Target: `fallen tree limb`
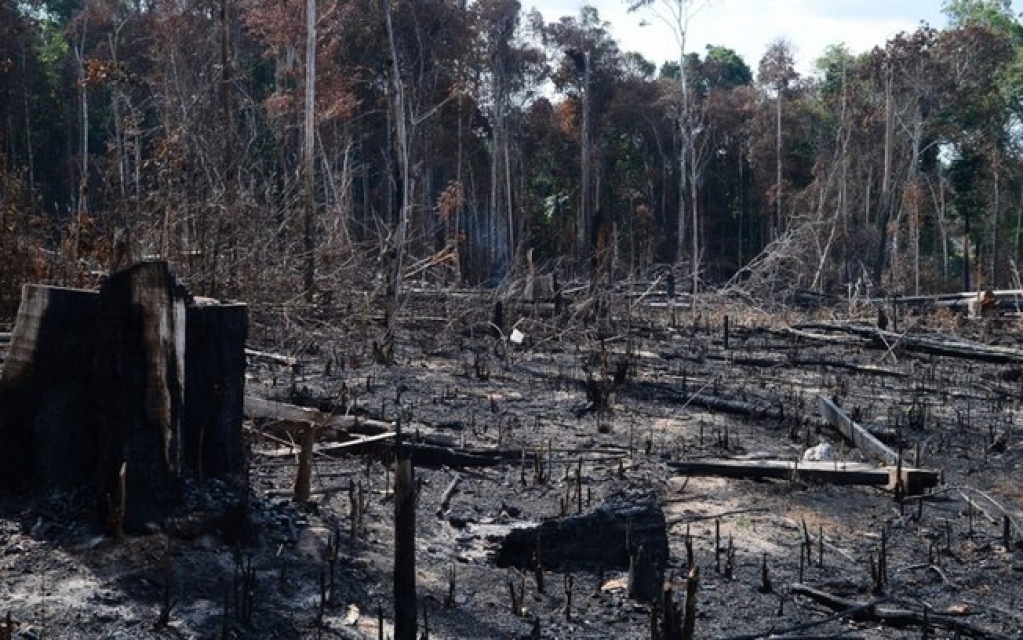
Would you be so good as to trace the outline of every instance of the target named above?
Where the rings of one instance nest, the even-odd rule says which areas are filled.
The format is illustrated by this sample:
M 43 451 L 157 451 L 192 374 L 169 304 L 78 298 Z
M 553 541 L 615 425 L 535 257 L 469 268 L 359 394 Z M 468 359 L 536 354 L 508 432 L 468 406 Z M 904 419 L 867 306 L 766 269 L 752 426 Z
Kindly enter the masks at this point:
M 846 370 L 866 375 L 873 375 L 898 378 L 905 378 L 909 375 L 901 371 L 873 365 L 864 365 L 824 358 L 810 358 L 779 356 L 768 357 L 764 356 L 754 357 L 743 355 L 725 356 L 714 354 L 709 354 L 704 357 L 709 360 L 723 361 L 735 365 L 741 366 L 771 368 L 791 366 L 792 367 L 820 366 Z M 857 338 L 849 338 L 854 344 L 862 344 L 863 341 Z
M 703 521 L 750 513 L 770 511 L 765 507 L 751 507 L 732 510 L 713 514 L 692 516 L 690 515 L 682 515 L 666 518 L 666 524 L 670 526 L 677 524 L 688 524 Z
M 457 473 L 445 490 L 441 497 L 440 503 L 436 512 L 438 517 L 442 517 L 447 510 L 451 499 L 458 486 L 462 478 L 461 474 Z
M 903 608 L 890 608 L 871 603 L 863 603 L 833 595 L 823 591 L 800 583 L 791 585 L 791 594 L 801 595 L 831 609 L 842 613 L 851 620 L 880 623 L 896 627 L 904 627 L 909 626 L 942 629 L 955 632 L 957 636 L 964 636 L 986 640 L 1002 640 L 1005 636 L 985 630 L 956 618 L 960 613 L 952 611 L 930 612 L 925 613 Z
M 670 400 L 681 402 L 683 407 L 695 406 L 713 411 L 759 418 L 778 419 L 784 419 L 784 410 L 779 406 L 760 404 L 742 400 L 717 396 L 700 392 L 689 394 L 680 391 L 672 386 L 666 384 L 647 381 L 629 383 L 621 393 L 636 395 L 666 396 Z
M 856 615 L 862 610 L 866 610 L 889 601 L 889 598 L 879 598 L 850 609 L 831 615 L 821 619 L 795 625 L 782 629 L 770 629 L 766 631 L 723 638 L 720 640 L 775 640 L 792 639 L 800 636 L 793 636 L 789 634 L 821 626 L 847 617 L 851 618 Z M 851 640 L 858 637 L 844 635 L 840 636 L 845 640 Z M 823 636 L 808 636 L 820 639 Z
M 817 333 L 794 327 L 787 327 L 787 333 L 796 337 L 821 342 L 826 342 L 831 344 L 852 345 L 861 345 L 866 342 L 862 337 L 842 335 L 833 335 Z
M 328 457 L 332 454 L 345 450 L 350 451 L 375 443 L 394 438 L 396 434 L 392 432 L 362 437 L 342 442 L 322 445 L 314 445 L 312 454 Z M 270 457 L 285 457 L 297 454 L 301 448 L 299 442 L 295 444 L 268 451 L 258 451 L 259 455 Z
M 263 428 L 274 433 L 286 433 L 296 438 L 298 433 L 307 424 L 316 425 L 325 432 L 344 431 L 348 433 L 366 435 L 377 435 L 395 430 L 393 423 L 356 416 L 334 415 L 314 409 L 276 401 L 269 400 L 249 395 L 244 397 L 244 416 L 250 419 L 264 422 Z M 409 429 L 414 430 L 417 425 L 411 425 Z
M 260 360 L 289 367 L 294 367 L 297 363 L 297 358 L 283 355 L 260 351 L 248 348 L 245 348 L 245 357 L 254 360 Z
M 875 305 L 889 303 L 896 305 L 917 306 L 931 304 L 938 306 L 944 306 L 958 304 L 965 306 L 965 302 L 978 299 L 978 291 L 962 292 L 930 295 L 898 296 L 875 298 L 867 298 L 863 302 Z M 989 292 L 998 302 L 1018 302 L 1023 296 L 1023 290 L 1017 289 L 995 290 Z
M 533 458 L 533 452 L 518 450 L 460 449 L 449 447 L 443 447 L 424 443 L 406 442 L 401 445 L 411 452 L 413 462 L 418 467 L 450 467 L 454 468 L 471 467 L 487 467 L 510 463 L 531 462 Z
M 812 324 L 794 326 L 795 330 L 802 331 L 805 337 L 809 337 L 811 330 L 852 334 L 865 339 L 868 346 L 888 350 L 891 344 L 898 342 L 900 348 L 906 351 L 994 363 L 1023 363 L 1023 350 L 1007 347 L 993 346 L 957 338 L 892 332 L 865 325 Z M 825 339 L 824 335 L 818 334 L 817 339 Z
M 290 421 L 314 424 L 324 422 L 325 414 L 315 409 L 260 398 L 256 396 L 246 395 L 244 399 L 244 414 L 246 418 L 276 421 Z

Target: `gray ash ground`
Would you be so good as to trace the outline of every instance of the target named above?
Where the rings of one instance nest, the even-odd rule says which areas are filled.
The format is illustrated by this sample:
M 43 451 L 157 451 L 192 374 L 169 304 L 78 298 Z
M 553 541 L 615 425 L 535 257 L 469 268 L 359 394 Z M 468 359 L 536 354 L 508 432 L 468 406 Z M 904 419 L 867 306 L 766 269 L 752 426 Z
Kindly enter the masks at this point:
M 1003 540 L 1003 515 L 1023 523 L 1022 437 L 1020 367 L 808 341 L 783 331 L 796 316 L 775 319 L 732 307 L 729 349 L 721 341 L 722 308 L 670 326 L 670 318 L 646 315 L 600 339 L 590 332 L 528 315 L 517 323 L 526 340 L 519 346 L 490 336 L 471 313 L 449 312 L 406 321 L 397 341 L 397 366 L 374 364 L 371 348 L 381 329 L 322 313 L 314 318 L 253 311 L 252 347 L 298 357 L 298 372 L 262 360 L 249 363 L 249 393 L 389 421 L 401 416 L 407 435 L 466 447 L 549 452 L 552 474 L 543 481 L 513 458 L 491 468 L 417 468 L 417 564 L 420 628 L 431 638 L 651 638 L 649 606 L 626 597 L 626 570 L 598 571 L 547 567 L 541 594 L 534 573 L 494 566 L 493 549 L 510 528 L 604 505 L 622 495 L 651 492 L 658 497 L 668 522 L 669 574 L 677 602 L 682 600 L 688 530 L 701 577 L 695 635 L 699 638 L 764 637 L 775 631 L 801 637 L 924 638 L 921 628 L 847 619 L 791 590 L 797 581 L 846 599 L 951 616 L 964 627 L 931 629 L 929 637 L 1023 637 L 1023 552 L 1014 526 L 1009 546 Z M 296 471 L 295 457 L 256 424 L 245 424 L 251 463 L 245 491 L 214 481 L 194 490 L 195 510 L 164 528 L 115 541 L 91 517 L 81 495 L 7 496 L 0 502 L 0 620 L 10 613 L 14 638 L 376 638 L 392 635 L 393 498 L 386 449 L 315 458 L 313 503 L 299 506 L 288 499 Z M 895 430 L 909 452 L 919 447 L 925 466 L 944 471 L 944 485 L 925 501 L 896 501 L 891 492 L 876 488 L 675 476 L 670 460 L 766 455 L 792 461 L 818 442 L 831 442 L 844 460 L 860 459 L 815 415 L 816 394 L 834 397 L 862 423 Z M 916 328 L 1019 348 L 1017 320 L 1001 318 L 936 324 L 918 318 Z M 735 415 L 707 410 L 686 401 L 698 392 L 766 408 L 761 415 Z M 591 411 L 586 374 L 613 389 L 610 412 Z M 881 596 L 872 593 L 871 561 L 880 551 L 882 533 L 887 547 L 887 583 Z M 350 486 L 367 501 L 362 527 L 352 536 Z M 617 362 L 629 362 L 628 381 L 616 388 L 611 380 Z M 447 510 L 439 510 L 441 496 L 457 474 L 461 478 Z M 524 592 L 520 610 L 513 613 L 509 585 Z M 806 532 L 811 538 L 810 560 L 799 561 Z M 761 590 L 765 558 L 773 589 Z M 724 548 L 735 550 L 730 577 Z

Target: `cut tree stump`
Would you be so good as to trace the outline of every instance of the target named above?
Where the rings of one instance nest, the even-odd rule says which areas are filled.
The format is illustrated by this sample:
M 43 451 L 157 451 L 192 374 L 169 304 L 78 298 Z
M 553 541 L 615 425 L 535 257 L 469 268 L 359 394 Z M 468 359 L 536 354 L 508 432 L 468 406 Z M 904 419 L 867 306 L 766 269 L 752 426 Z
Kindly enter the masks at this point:
M 629 570 L 631 560 L 634 575 L 641 576 L 633 590 L 634 597 L 649 602 L 660 593 L 665 567 L 669 558 L 665 518 L 659 502 L 651 495 L 624 497 L 587 513 L 552 519 L 535 526 L 513 529 L 500 543 L 495 556 L 496 566 L 533 570 L 538 552 L 541 565 L 547 570 L 582 569 L 604 570 Z
M 179 504 L 186 477 L 237 479 L 245 465 L 241 431 L 247 309 L 242 304 L 196 303 L 163 262 L 144 262 L 113 275 L 96 291 L 25 285 L 9 354 L 0 379 L 0 450 L 18 452 L 0 472 L 0 488 L 16 486 L 33 490 L 91 488 L 99 505 L 114 505 L 121 502 L 119 472 L 125 465 L 123 524 L 129 531 L 147 523 L 160 523 Z

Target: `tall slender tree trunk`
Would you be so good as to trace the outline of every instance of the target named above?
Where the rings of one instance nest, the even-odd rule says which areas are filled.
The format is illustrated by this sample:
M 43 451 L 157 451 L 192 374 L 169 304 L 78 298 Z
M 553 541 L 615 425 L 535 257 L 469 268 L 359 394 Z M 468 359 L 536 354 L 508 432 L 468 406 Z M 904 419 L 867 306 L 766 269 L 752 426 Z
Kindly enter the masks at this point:
M 692 293 L 695 297 L 699 290 L 700 258 L 699 244 L 700 240 L 700 233 L 698 211 L 698 196 L 697 189 L 698 179 L 697 154 L 691 149 L 689 161 L 690 176 L 691 214 L 691 261 Z M 690 145 L 692 149 L 692 136 L 690 136 Z
M 413 468 L 409 452 L 402 447 L 401 424 L 399 419 L 396 438 L 395 519 L 394 614 L 394 640 L 417 640 L 417 604 L 415 564 L 415 500 L 413 482 Z M 395 255 L 393 278 L 390 285 L 393 289 L 387 311 L 387 340 L 393 341 L 397 311 L 400 301 L 403 272 L 403 258 L 410 197 L 409 156 L 409 134 L 406 127 L 405 96 L 398 60 L 397 49 L 391 11 L 391 0 L 382 0 L 383 11 L 391 56 L 393 80 L 393 96 L 402 194 L 401 209 L 395 236 Z
M 32 133 L 32 111 L 30 106 L 29 93 L 29 83 L 28 78 L 25 74 L 25 69 L 27 69 L 27 60 L 25 44 L 25 36 L 22 36 L 19 43 L 20 47 L 20 51 L 22 75 L 22 99 L 24 111 L 24 131 L 26 147 L 27 173 L 29 185 L 29 193 L 35 194 L 34 149 L 34 145 Z
M 504 163 L 504 178 L 506 195 L 507 239 L 505 248 L 507 264 L 507 269 L 511 269 L 515 265 L 516 257 L 516 239 L 513 189 L 510 150 L 510 136 L 507 130 L 507 121 L 506 123 L 505 138 L 503 147 Z
M 1013 253 L 1014 259 L 1018 263 L 1020 260 L 1021 236 L 1023 236 L 1023 207 L 1019 207 L 1017 210 L 1017 218 L 1015 227 Z M 1023 196 L 1023 188 L 1021 188 L 1021 196 Z
M 685 253 L 688 220 L 686 214 L 687 208 L 686 204 L 688 173 L 687 161 L 688 157 L 690 140 L 689 121 L 689 104 L 688 85 L 685 55 L 685 32 L 680 35 L 680 97 L 679 120 L 679 153 L 678 212 L 675 263 L 680 262 Z
M 777 238 L 781 232 L 782 222 L 782 178 L 783 174 L 782 151 L 782 111 L 783 89 L 779 86 L 777 94 L 776 105 L 776 182 L 775 195 L 776 203 L 772 233 L 772 240 Z
M 85 62 L 85 42 L 88 24 L 87 19 L 83 19 L 80 37 L 75 49 L 79 74 L 80 138 L 80 162 L 78 188 L 75 209 L 71 220 L 70 253 L 66 258 L 73 269 L 78 257 L 79 237 L 81 216 L 88 211 L 89 145 L 89 132 L 88 87 Z
M 230 247 L 231 269 L 238 267 L 237 250 L 239 228 L 237 222 L 235 178 L 236 171 L 233 107 L 231 103 L 231 86 L 232 80 L 230 54 L 230 31 L 228 7 L 228 0 L 220 0 L 220 22 L 221 32 L 220 53 L 222 74 L 220 88 L 220 98 L 224 130 L 224 147 L 223 152 L 224 174 L 224 219 L 217 227 L 223 229 Z
M 492 90 L 494 98 L 493 115 L 494 124 L 490 164 L 490 233 L 488 237 L 488 277 L 492 277 L 503 254 L 503 243 L 499 243 L 499 235 L 503 235 L 503 224 L 498 224 L 503 218 L 502 212 L 503 206 L 502 191 L 503 177 L 502 172 L 503 148 L 505 140 L 504 101 L 504 84 L 503 80 L 504 66 L 502 56 L 494 55 L 495 65 L 492 83 Z
M 303 168 L 304 251 L 305 255 L 304 282 L 304 290 L 306 301 L 311 303 L 314 297 L 316 264 L 315 255 L 315 195 L 314 191 L 315 151 L 315 93 L 316 71 L 315 63 L 316 57 L 316 0 L 306 0 L 305 104 L 304 115 Z
M 400 306 L 403 275 L 403 264 L 411 195 L 410 172 L 410 135 L 407 129 L 407 121 L 404 85 L 401 77 L 391 11 L 391 0 L 382 0 L 382 4 L 392 63 L 392 93 L 395 130 L 395 145 L 398 157 L 398 167 L 400 174 L 400 194 L 399 213 L 394 236 L 394 249 L 393 272 L 391 276 L 389 301 L 386 312 L 387 335 L 384 342 L 394 340 L 397 310 Z
M 992 289 L 996 288 L 999 280 L 998 265 L 998 259 L 1000 251 L 999 237 L 1000 233 L 1000 201 L 1001 165 L 1001 158 L 996 150 L 992 163 L 993 183 L 992 223 L 991 228 L 991 245 L 988 282 L 987 286 Z
M 580 203 L 577 219 L 576 232 L 577 253 L 582 269 L 584 267 L 589 247 L 588 236 L 591 214 L 591 141 L 590 122 L 591 116 L 590 75 L 591 60 L 590 51 L 585 51 L 584 56 L 584 82 L 583 91 L 581 145 L 581 170 Z
M 891 210 L 891 168 L 893 152 L 894 126 L 894 117 L 892 101 L 892 78 L 893 72 L 889 64 L 885 72 L 885 129 L 883 171 L 879 203 L 878 228 L 879 242 L 875 258 L 873 277 L 875 282 L 880 285 L 885 267 L 888 238 L 888 226 Z

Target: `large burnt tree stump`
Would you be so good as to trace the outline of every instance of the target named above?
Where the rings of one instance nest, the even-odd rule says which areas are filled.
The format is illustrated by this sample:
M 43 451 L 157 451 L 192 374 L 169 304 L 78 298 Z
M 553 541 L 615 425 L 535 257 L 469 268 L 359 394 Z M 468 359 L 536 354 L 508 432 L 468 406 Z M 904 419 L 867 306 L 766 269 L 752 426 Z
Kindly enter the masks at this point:
M 125 467 L 123 525 L 130 530 L 148 523 L 159 524 L 180 505 L 186 478 L 235 478 L 245 467 L 241 433 L 247 315 L 244 304 L 197 303 L 175 279 L 165 262 L 144 262 L 113 275 L 95 292 L 29 285 L 25 286 L 8 360 L 0 377 L 0 450 L 13 451 L 19 463 L 0 475 L 0 487 L 72 489 L 91 486 L 102 517 L 107 506 L 121 502 L 119 472 Z

